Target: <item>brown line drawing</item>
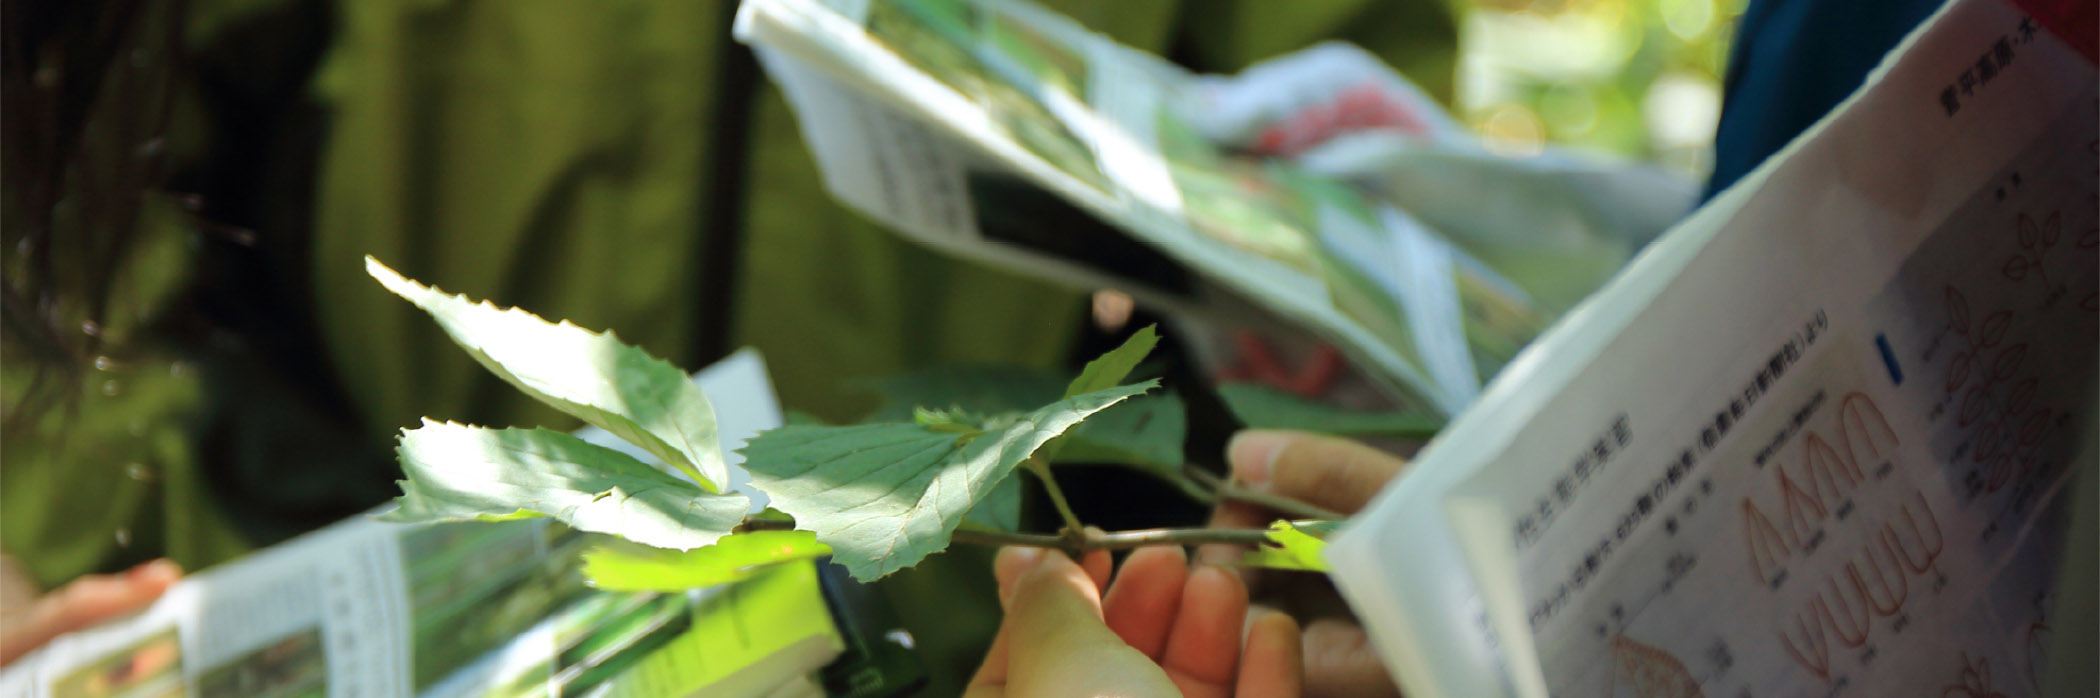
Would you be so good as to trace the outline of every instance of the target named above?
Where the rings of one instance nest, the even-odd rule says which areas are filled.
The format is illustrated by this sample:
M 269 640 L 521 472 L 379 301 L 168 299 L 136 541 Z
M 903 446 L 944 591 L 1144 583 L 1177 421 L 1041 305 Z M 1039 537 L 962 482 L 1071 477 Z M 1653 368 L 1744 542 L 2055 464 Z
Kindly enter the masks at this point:
M 1874 613 L 1884 617 L 1892 617 L 1901 612 L 1908 595 L 1908 580 L 1895 551 L 1886 549 L 1888 544 L 1885 537 L 1875 536 L 1864 546 L 1862 552 L 1866 560 L 1866 568 L 1871 571 L 1871 583 L 1856 562 L 1847 562 L 1846 572 L 1852 583 L 1861 593 Z M 1887 567 L 1897 568 L 1891 576 L 1875 550 L 1885 550 L 1890 559 Z M 1893 583 L 1889 579 L 1893 575 Z
M 1860 466 L 1862 460 L 1879 461 L 1885 454 L 1892 455 L 1895 447 L 1901 445 L 1901 440 L 1875 401 L 1864 392 L 1854 391 L 1843 398 L 1838 408 L 1838 440 L 1846 455 L 1852 456 L 1845 464 L 1855 481 L 1863 481 L 1864 474 Z M 1852 439 L 1857 434 L 1868 458 L 1862 459 L 1860 450 L 1855 448 Z M 1885 443 L 1877 445 L 1875 436 L 1884 437 Z
M 1803 433 L 1799 477 L 1782 462 L 1774 462 L 1772 470 L 1780 501 L 1780 520 L 1777 525 L 1750 496 L 1745 496 L 1740 508 L 1746 551 L 1760 580 L 1770 581 L 1769 570 L 1781 566 L 1815 536 L 1821 523 L 1867 481 L 1864 463 L 1879 462 L 1893 454 L 1902 441 L 1871 396 L 1855 390 L 1841 399 L 1837 408 L 1835 439 L 1827 439 L 1817 430 Z
M 2008 698 L 2004 693 L 1996 691 L 1991 685 L 1989 663 L 1987 658 L 1979 658 L 1972 660 L 1964 652 L 1961 672 L 1958 674 L 1957 683 L 1946 685 L 1942 691 L 1941 698 Z
M 1742 501 L 1741 509 L 1744 522 L 1744 538 L 1755 570 L 1760 582 L 1771 579 L 1766 570 L 1767 565 L 1778 565 L 1791 555 L 1790 543 L 1781 532 L 1747 495 Z
M 1892 516 L 1884 525 L 1884 534 L 1890 539 L 1892 551 L 1900 553 L 1904 568 L 1913 574 L 1922 574 L 1935 567 L 1937 558 L 1944 549 L 1944 538 L 1929 504 L 1920 492 L 1914 492 L 1913 497 L 1921 510 L 1924 525 L 1920 525 L 1918 512 L 1914 511 L 1908 501 L 1899 506 L 1898 510 L 1906 527 L 1919 546 L 1918 554 L 1913 555 L 1911 548 L 1903 543 L 1903 538 L 1896 528 L 1896 517 Z
M 1808 671 L 1827 682 L 1830 674 L 1830 650 L 1824 628 L 1812 605 L 1805 605 L 1793 614 L 1795 628 L 1803 638 L 1798 646 L 1784 627 L 1780 630 L 1779 635 L 1783 649 Z M 1802 646 L 1807 647 L 1807 652 L 1803 651 Z M 1820 599 L 1813 603 L 1821 603 Z
M 1846 599 L 1838 578 L 1834 575 L 1825 579 L 1829 593 L 1819 592 L 1818 601 L 1824 619 L 1832 632 L 1836 634 L 1841 644 L 1849 648 L 1857 648 L 1864 645 L 1872 629 L 1870 612 L 1864 597 L 1855 603 Z M 1843 606 L 1842 612 L 1833 612 L 1828 600 L 1834 598 Z
M 1804 490 L 1786 473 L 1783 465 L 1775 465 L 1774 469 L 1783 504 L 1783 520 L 1787 522 L 1792 539 L 1798 544 L 1802 539 L 1812 537 L 1818 525 L 1828 514 L 1828 510 L 1818 497 L 1810 493 L 1813 489 L 1813 479 L 1809 480 L 1810 490 Z

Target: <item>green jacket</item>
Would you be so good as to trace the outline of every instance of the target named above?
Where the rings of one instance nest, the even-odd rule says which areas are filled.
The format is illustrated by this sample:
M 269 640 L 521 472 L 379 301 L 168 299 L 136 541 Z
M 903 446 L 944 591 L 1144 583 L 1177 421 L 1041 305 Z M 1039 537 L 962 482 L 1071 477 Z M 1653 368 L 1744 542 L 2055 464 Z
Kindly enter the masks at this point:
M 785 103 L 728 35 L 731 2 L 488 0 L 205 0 L 187 20 L 188 69 L 181 74 L 167 143 L 176 166 L 170 188 L 200 194 L 206 226 L 161 205 L 139 225 L 153 230 L 107 282 L 120 297 L 139 296 L 140 318 L 182 317 L 190 332 L 137 335 L 104 347 L 128 359 L 74 380 L 72 407 L 10 426 L 0 471 L 1 543 L 45 584 L 167 553 L 193 569 L 375 506 L 394 493 L 391 435 L 424 416 L 498 425 L 574 426 L 489 376 L 421 315 L 365 277 L 365 254 L 431 284 L 617 334 L 691 370 L 746 344 L 762 350 L 785 405 L 831 419 L 853 419 L 874 405 L 863 379 L 946 362 L 1062 364 L 1084 321 L 1080 293 L 941 257 L 884 231 L 829 199 Z M 1215 73 L 1334 37 L 1358 42 L 1385 56 L 1436 95 L 1449 97 L 1455 29 L 1444 2 L 1069 0 L 1046 4 L 1122 41 Z M 41 366 L 18 350 L 5 357 L 5 396 L 13 406 Z

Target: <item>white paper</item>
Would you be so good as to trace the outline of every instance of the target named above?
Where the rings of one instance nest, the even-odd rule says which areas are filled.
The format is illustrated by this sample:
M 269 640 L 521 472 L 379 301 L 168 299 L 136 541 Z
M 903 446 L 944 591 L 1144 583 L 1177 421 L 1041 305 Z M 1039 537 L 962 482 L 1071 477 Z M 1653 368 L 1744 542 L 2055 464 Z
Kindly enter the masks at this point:
M 2094 66 L 2000 0 L 1958 0 L 1912 37 L 1856 96 L 1749 178 L 1663 237 L 1632 266 L 1528 349 L 1330 549 L 1339 582 L 1410 696 L 1828 696 L 1937 695 L 1956 686 L 2022 697 L 2040 690 L 2042 629 L 2062 542 L 2064 488 L 2093 426 L 2096 312 Z
M 260 696 L 320 691 L 329 696 L 392 698 L 417 694 L 415 662 L 431 661 L 434 648 L 475 641 L 467 635 L 480 631 L 492 644 L 482 660 L 459 668 L 456 680 L 423 686 L 430 696 L 475 695 L 534 666 L 545 671 L 552 625 L 527 616 L 520 627 L 466 628 L 451 623 L 477 624 L 484 615 L 511 617 L 533 601 L 490 586 L 512 583 L 523 573 L 524 595 L 558 596 L 565 587 L 542 575 L 571 576 L 566 564 L 549 570 L 545 561 L 562 553 L 549 546 L 578 540 L 574 533 L 559 534 L 542 519 L 491 524 L 395 524 L 359 516 L 184 578 L 148 609 L 132 617 L 60 637 L 0 671 L 0 694 L 10 698 L 132 695 Z M 759 432 L 782 424 L 782 415 L 761 357 L 747 348 L 694 376 L 714 406 L 733 488 L 749 480 L 734 449 Z M 593 428 L 578 435 L 653 460 L 638 449 Z M 764 506 L 763 496 L 754 492 L 753 512 Z M 561 599 L 540 600 L 552 612 Z

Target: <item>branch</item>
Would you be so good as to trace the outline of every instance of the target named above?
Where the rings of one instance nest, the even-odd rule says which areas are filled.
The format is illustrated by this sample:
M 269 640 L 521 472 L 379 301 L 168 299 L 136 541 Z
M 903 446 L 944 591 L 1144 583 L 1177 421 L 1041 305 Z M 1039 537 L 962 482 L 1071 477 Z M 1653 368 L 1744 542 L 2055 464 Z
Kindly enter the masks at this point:
M 1151 467 L 1125 463 L 1101 463 L 1054 461 L 1049 464 L 1058 468 L 1081 467 L 1120 467 L 1152 477 L 1174 488 L 1188 498 L 1206 506 L 1215 504 L 1216 498 L 1211 485 L 1193 480 L 1168 466 L 1158 467 Z
M 1087 529 L 1076 544 L 1079 550 L 1102 550 L 1125 549 L 1157 545 L 1198 545 L 1211 544 L 1258 545 L 1267 540 L 1267 529 L 1224 529 L 1191 527 L 1143 529 L 1108 532 Z M 1073 541 L 1062 535 L 1052 534 L 1011 532 L 977 529 L 957 529 L 950 538 L 957 542 L 989 546 L 1020 546 L 1069 549 L 1074 547 Z M 747 518 L 737 531 L 790 530 L 795 526 L 792 521 L 769 518 Z
M 1267 529 L 1222 529 L 1192 527 L 1143 529 L 1108 532 L 1087 530 L 1077 546 L 1082 550 L 1103 550 L 1126 549 L 1158 545 L 1198 545 L 1211 544 L 1258 545 L 1267 540 Z M 954 541 L 980 545 L 1019 546 L 1069 548 L 1070 541 L 1060 535 L 1006 532 L 975 529 L 959 529 L 951 536 Z
M 1244 488 L 1229 480 L 1223 479 L 1199 467 L 1190 465 L 1183 468 L 1184 475 L 1202 486 L 1215 491 L 1217 499 L 1243 502 L 1260 506 L 1295 519 L 1316 519 L 1338 521 L 1348 518 L 1344 514 L 1298 500 Z

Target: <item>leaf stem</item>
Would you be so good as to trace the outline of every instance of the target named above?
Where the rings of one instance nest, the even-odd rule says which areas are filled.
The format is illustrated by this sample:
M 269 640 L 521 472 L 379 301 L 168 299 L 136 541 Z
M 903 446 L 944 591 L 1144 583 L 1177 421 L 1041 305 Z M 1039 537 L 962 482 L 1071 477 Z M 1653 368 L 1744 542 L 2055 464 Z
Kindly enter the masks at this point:
M 1206 505 L 1214 504 L 1216 500 L 1212 486 L 1194 480 L 1169 466 L 1153 467 L 1121 463 L 1092 464 L 1088 463 L 1053 463 L 1054 466 L 1063 467 L 1069 466 L 1084 467 L 1121 467 L 1147 475 L 1173 487 L 1183 495 L 1194 501 Z
M 1065 526 L 1062 532 L 1068 545 L 1075 543 L 1084 535 L 1084 527 L 1070 506 L 1059 486 L 1056 482 L 1049 466 L 1042 460 L 1032 457 L 1024 462 L 1024 466 L 1043 483 L 1045 490 L 1064 522 Z
M 1347 518 L 1345 514 L 1294 499 L 1248 489 L 1193 465 L 1185 465 L 1181 471 L 1184 476 L 1200 485 L 1211 489 L 1219 500 L 1243 502 L 1260 506 L 1296 519 L 1317 519 L 1339 521 Z

